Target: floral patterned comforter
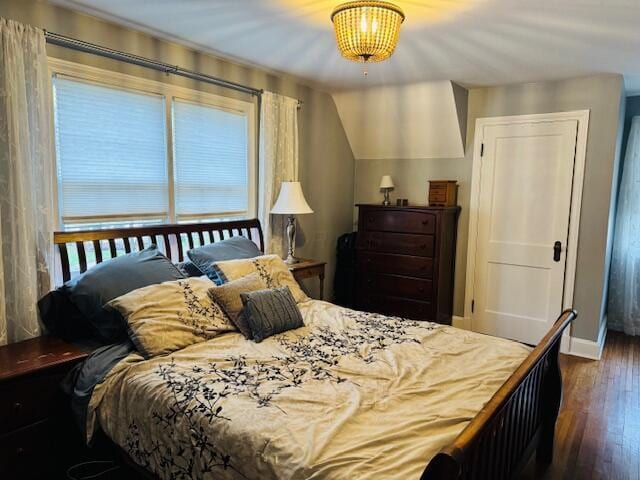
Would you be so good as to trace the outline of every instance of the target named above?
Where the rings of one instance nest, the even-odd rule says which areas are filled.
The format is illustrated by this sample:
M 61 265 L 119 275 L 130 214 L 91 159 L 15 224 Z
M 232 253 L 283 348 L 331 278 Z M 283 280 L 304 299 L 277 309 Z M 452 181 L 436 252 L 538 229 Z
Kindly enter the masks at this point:
M 306 326 L 254 344 L 237 333 L 229 333 L 147 361 L 134 352 L 117 364 L 92 393 L 87 420 L 89 433 L 99 426 L 139 464 L 163 479 L 300 479 L 419 478 L 429 459 L 455 438 L 528 354 L 530 349 L 520 344 L 436 324 L 360 312 L 313 300 L 299 304 Z

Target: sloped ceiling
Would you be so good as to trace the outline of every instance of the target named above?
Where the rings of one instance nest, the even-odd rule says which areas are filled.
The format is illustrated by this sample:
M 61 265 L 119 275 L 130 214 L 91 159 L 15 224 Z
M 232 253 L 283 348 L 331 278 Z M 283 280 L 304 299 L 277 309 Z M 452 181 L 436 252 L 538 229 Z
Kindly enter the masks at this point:
M 397 50 L 390 60 L 369 67 L 369 74 L 365 79 L 360 65 L 342 59 L 336 49 L 329 17 L 331 10 L 343 0 L 49 0 L 55 3 L 77 9 L 228 57 L 294 75 L 327 89 L 346 88 L 430 81 L 451 80 L 466 86 L 500 85 L 609 72 L 629 75 L 628 89 L 640 89 L 640 0 L 392 0 L 406 11 L 407 17 L 402 29 Z
M 448 81 L 441 82 L 428 82 L 398 86 L 375 87 L 334 93 L 333 97 L 353 152 L 355 159 L 416 159 L 439 158 L 459 158 L 464 156 L 464 145 L 466 126 L 467 97 L 466 91 Z

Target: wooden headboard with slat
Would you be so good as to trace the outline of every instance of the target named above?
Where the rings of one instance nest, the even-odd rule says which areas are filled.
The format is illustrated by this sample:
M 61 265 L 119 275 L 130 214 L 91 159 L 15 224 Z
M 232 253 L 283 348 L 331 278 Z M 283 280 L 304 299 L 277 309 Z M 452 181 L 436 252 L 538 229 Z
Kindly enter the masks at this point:
M 103 261 L 117 256 L 146 248 L 151 244 L 157 245 L 158 249 L 174 262 L 183 262 L 188 249 L 222 240 L 234 236 L 243 236 L 255 242 L 263 253 L 264 245 L 263 233 L 258 219 L 203 223 L 153 225 L 148 227 L 58 232 L 54 232 L 54 243 L 57 247 L 59 259 L 57 267 L 61 270 L 63 282 L 70 280 L 73 274 L 83 273 L 92 266 Z

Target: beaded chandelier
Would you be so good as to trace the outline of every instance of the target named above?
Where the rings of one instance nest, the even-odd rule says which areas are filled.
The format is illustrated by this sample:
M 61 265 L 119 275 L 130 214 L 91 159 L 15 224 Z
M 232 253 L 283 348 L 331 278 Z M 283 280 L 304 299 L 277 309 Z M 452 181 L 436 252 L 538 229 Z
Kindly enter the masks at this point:
M 398 7 L 386 1 L 363 1 L 352 1 L 336 6 L 331 15 L 331 19 L 334 25 L 337 43 L 342 56 L 350 60 L 360 62 L 377 62 L 385 60 L 391 56 L 397 43 L 399 36 L 400 27 L 405 17 L 403 11 Z

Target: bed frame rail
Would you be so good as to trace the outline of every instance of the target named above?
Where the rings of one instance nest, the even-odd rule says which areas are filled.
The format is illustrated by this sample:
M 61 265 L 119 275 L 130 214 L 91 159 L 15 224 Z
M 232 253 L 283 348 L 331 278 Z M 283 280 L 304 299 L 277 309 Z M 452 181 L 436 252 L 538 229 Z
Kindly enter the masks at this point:
M 184 261 L 187 250 L 197 246 L 211 243 L 235 236 L 243 236 L 255 242 L 263 253 L 264 245 L 263 233 L 258 219 L 201 223 L 152 225 L 138 228 L 102 229 L 54 233 L 54 243 L 57 247 L 58 267 L 62 274 L 62 280 L 65 282 L 71 279 L 72 273 L 84 273 L 88 268 L 105 260 L 133 251 L 141 250 L 154 243 L 169 258 L 176 263 Z M 76 262 L 72 262 L 69 258 L 77 259 L 78 270 L 72 268 Z
M 547 334 L 480 412 L 451 444 L 440 451 L 428 464 L 422 476 L 422 480 L 490 480 L 509 479 L 522 470 L 536 449 L 536 461 L 544 467 L 551 463 L 553 452 L 554 431 L 562 394 L 562 380 L 558 361 L 561 336 L 565 329 L 578 315 L 574 310 L 565 310 Z

